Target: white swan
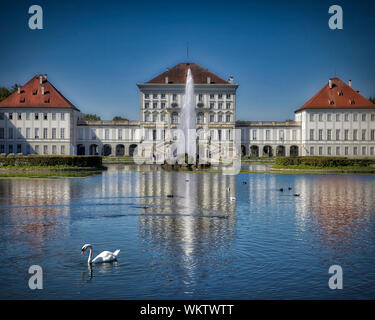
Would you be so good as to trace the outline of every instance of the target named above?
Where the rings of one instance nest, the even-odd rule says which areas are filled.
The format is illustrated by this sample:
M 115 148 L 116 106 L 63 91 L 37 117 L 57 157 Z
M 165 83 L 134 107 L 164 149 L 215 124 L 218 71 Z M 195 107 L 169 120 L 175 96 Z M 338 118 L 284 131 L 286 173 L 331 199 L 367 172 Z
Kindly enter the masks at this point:
M 93 259 L 92 258 L 93 249 L 91 244 L 85 244 L 81 249 L 81 254 L 83 254 L 89 247 L 90 251 L 88 260 L 88 264 L 97 263 L 111 262 L 117 260 L 117 257 L 120 251 L 118 248 L 114 253 L 113 251 L 113 253 L 109 251 L 104 251 L 98 255 Z

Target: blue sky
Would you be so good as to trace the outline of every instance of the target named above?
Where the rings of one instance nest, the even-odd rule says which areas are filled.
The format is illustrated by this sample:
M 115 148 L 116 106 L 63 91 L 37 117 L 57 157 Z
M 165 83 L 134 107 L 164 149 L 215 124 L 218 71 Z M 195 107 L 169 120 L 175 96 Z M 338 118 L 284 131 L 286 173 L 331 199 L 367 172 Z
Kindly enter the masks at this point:
M 232 75 L 239 85 L 237 103 L 237 119 L 248 120 L 286 120 L 294 117 L 293 112 L 335 75 L 346 81 L 353 79 L 353 87 L 367 97 L 375 95 L 375 32 L 374 1 L 296 1 L 193 1 L 156 1 L 67 1 L 2 1 L 0 16 L 1 47 L 0 52 L 0 86 L 10 86 L 16 83 L 24 84 L 36 73 L 47 73 L 51 82 L 84 113 L 98 113 L 104 119 L 111 119 L 115 114 L 134 119 L 139 119 L 139 98 L 136 83 L 147 81 L 162 72 L 180 62 L 193 61 L 226 79 Z M 44 30 L 30 30 L 28 26 L 28 8 L 33 4 L 39 4 L 44 10 Z M 344 12 L 344 29 L 332 31 L 328 27 L 328 7 L 333 4 L 341 5 Z M 186 45 L 189 41 L 190 59 L 186 59 Z

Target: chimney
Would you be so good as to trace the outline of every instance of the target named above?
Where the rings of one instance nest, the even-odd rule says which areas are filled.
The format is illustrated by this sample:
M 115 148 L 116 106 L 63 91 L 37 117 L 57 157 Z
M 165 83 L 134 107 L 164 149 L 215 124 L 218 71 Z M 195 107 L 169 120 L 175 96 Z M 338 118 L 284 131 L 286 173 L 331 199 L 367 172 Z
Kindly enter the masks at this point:
M 207 83 L 210 84 L 211 82 L 211 77 L 207 77 Z
M 349 80 L 349 87 L 352 87 L 352 80 Z
M 228 82 L 232 84 L 233 82 L 233 76 L 229 76 L 231 77 L 229 78 Z
M 47 79 L 47 74 L 44 74 L 44 77 L 46 81 Z
M 332 81 L 333 80 L 329 79 L 329 88 L 333 89 L 332 88 L 333 86 L 332 85 Z
M 44 86 L 42 86 L 41 89 L 41 94 L 44 95 Z
M 169 83 L 168 79 L 168 75 L 166 78 L 165 76 L 165 83 L 168 84 Z
M 42 84 L 43 80 L 43 76 L 41 75 L 39 76 L 40 80 L 40 84 Z
M 22 93 L 21 92 L 21 88 L 19 86 L 18 88 L 17 91 L 18 89 L 18 94 Z

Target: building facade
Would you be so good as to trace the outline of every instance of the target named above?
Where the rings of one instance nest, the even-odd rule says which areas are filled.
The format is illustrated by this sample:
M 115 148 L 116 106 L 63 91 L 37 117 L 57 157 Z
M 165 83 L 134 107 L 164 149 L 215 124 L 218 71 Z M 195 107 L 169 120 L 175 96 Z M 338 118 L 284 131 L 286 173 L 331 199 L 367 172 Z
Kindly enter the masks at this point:
M 330 79 L 322 89 L 295 112 L 295 120 L 282 122 L 236 121 L 236 92 L 239 85 L 234 83 L 233 76 L 226 80 L 203 68 L 194 63 L 181 63 L 145 83 L 138 83 L 140 121 L 83 121 L 83 114 L 50 83 L 46 75 L 37 75 L 11 95 L 0 103 L 0 154 L 20 154 L 63 155 L 74 154 L 83 155 L 130 156 L 137 155 L 155 160 L 155 155 L 160 146 L 170 145 L 175 139 L 178 130 L 187 72 L 190 67 L 192 73 L 196 98 L 197 143 L 208 146 L 201 154 L 210 157 L 212 150 L 218 150 L 221 158 L 224 154 L 233 156 L 235 135 L 241 134 L 241 152 L 243 156 L 261 157 L 309 155 L 329 156 L 368 157 L 375 156 L 375 105 L 352 88 L 351 81 L 347 84 L 338 78 Z

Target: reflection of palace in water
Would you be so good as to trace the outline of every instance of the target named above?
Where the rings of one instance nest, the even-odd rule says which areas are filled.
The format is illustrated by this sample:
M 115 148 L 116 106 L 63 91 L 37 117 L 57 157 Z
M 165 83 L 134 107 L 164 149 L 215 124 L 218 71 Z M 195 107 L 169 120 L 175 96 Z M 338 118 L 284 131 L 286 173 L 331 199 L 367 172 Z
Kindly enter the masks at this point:
M 370 225 L 369 222 L 374 201 L 375 187 L 374 183 L 366 183 L 363 176 L 338 176 L 329 175 L 323 176 L 312 177 L 308 179 L 304 178 L 296 179 L 296 187 L 303 196 L 302 201 L 296 201 L 296 208 L 297 220 L 302 230 L 313 227 L 321 239 L 330 246 L 335 246 L 336 244 L 349 242 L 349 240 L 357 234 L 361 234 L 364 228 Z
M 57 237 L 64 236 L 69 232 L 68 228 L 69 224 L 62 221 L 65 219 L 70 219 L 70 209 L 69 204 L 72 197 L 71 182 L 69 179 L 49 180 L 19 180 L 15 179 L 1 185 L 0 195 L 2 198 L 2 214 L 9 215 L 8 219 L 12 224 L 6 229 L 15 237 L 21 234 L 29 234 L 27 238 L 30 245 L 35 249 L 39 248 L 42 243 L 53 234 Z

